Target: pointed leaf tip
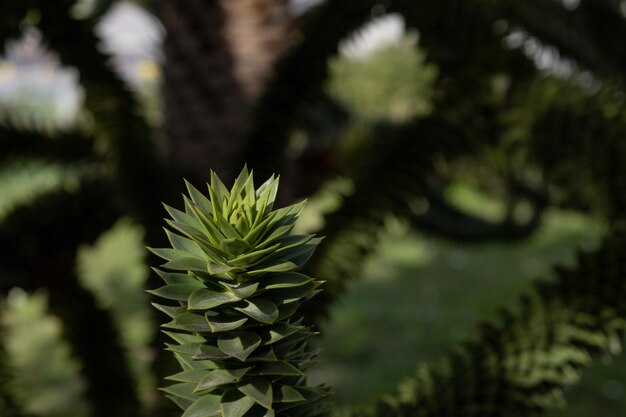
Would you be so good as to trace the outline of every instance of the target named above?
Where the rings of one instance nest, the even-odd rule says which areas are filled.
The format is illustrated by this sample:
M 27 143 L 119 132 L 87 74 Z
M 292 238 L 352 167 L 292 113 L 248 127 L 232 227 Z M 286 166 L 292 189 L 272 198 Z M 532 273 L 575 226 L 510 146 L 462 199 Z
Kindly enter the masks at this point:
M 253 378 L 247 384 L 243 385 L 238 388 L 242 393 L 255 400 L 259 404 L 265 408 L 269 410 L 272 408 L 273 396 L 273 391 L 271 383 L 267 379 L 263 378 Z
M 245 361 L 248 357 L 261 343 L 262 339 L 258 334 L 248 331 L 239 331 L 237 332 L 227 333 L 220 336 L 217 343 L 219 348 L 225 353 L 242 361 Z
M 228 292 L 220 292 L 209 290 L 205 288 L 197 288 L 197 286 L 191 294 L 183 301 L 188 301 L 188 310 L 207 310 L 225 304 L 240 301 L 241 299 L 232 293 Z
M 221 405 L 222 417 L 243 417 L 246 413 L 255 403 L 254 399 L 233 388 L 224 393 L 221 399 Z
M 218 395 L 204 395 L 198 399 L 190 406 L 187 409 L 183 414 L 182 417 L 216 417 L 221 415 L 221 397 Z
M 267 300 L 261 299 L 256 299 L 252 300 L 247 300 L 247 305 L 244 307 L 238 307 L 235 309 L 245 314 L 259 322 L 266 324 L 271 324 L 278 318 L 279 312 L 277 306 L 273 303 Z

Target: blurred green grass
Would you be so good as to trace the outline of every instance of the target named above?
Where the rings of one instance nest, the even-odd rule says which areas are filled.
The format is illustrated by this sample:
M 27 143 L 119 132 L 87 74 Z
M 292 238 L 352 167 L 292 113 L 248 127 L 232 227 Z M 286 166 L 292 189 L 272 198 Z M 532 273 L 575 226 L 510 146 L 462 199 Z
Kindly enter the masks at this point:
M 474 338 L 477 323 L 484 320 L 493 321 L 500 307 L 514 305 L 520 294 L 528 291 L 533 279 L 551 279 L 550 268 L 555 263 L 573 265 L 576 248 L 591 249 L 598 245 L 602 226 L 578 214 L 550 211 L 546 217 L 544 226 L 532 237 L 521 242 L 465 245 L 443 241 L 419 235 L 399 223 L 392 223 L 378 253 L 366 263 L 362 280 L 351 284 L 343 297 L 332 308 L 330 319 L 322 328 L 320 364 L 315 368 L 314 380 L 334 384 L 339 415 L 350 407 L 368 408 L 380 394 L 394 391 L 403 378 L 414 373 L 419 362 L 432 362 L 442 357 L 459 343 Z M 568 398 L 570 404 L 565 410 L 557 410 L 550 416 L 557 417 L 614 417 L 626 415 L 626 401 L 623 397 L 622 381 L 626 381 L 626 360 L 618 360 L 609 366 L 599 365 L 586 372 L 581 385 L 574 387 Z

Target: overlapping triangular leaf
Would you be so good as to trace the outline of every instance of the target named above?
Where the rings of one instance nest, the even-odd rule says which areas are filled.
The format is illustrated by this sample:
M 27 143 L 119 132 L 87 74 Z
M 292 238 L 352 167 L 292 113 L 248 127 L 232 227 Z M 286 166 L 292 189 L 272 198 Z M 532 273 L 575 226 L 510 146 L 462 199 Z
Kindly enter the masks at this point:
M 167 284 L 150 292 L 154 295 L 179 305 L 154 304 L 158 309 L 171 317 L 171 321 L 163 326 L 177 331 L 167 333 L 175 342 L 166 348 L 172 352 L 184 370 L 168 378 L 179 383 L 164 389 L 167 393 L 185 412 L 183 417 L 274 417 L 277 405 L 305 403 L 310 399 L 300 391 L 305 385 L 304 370 L 312 364 L 313 354 L 306 350 L 306 340 L 314 334 L 306 327 L 289 321 L 302 302 L 314 294 L 321 282 L 296 271 L 321 240 L 311 235 L 290 235 L 304 202 L 273 211 L 279 180 L 272 178 L 255 191 L 251 174 L 244 168 L 230 192 L 212 172 L 208 198 L 190 184 L 186 183 L 189 197 L 184 197 L 185 212 L 166 206 L 171 219 L 166 222 L 173 230 L 165 230 L 172 247 L 152 251 L 167 261 L 157 273 Z M 274 386 L 281 388 L 275 393 Z

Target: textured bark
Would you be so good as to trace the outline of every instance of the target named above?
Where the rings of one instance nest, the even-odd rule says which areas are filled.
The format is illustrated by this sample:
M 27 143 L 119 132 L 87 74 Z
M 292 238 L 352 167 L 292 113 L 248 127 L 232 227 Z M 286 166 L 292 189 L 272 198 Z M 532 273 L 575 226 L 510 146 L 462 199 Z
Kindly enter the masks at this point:
M 182 167 L 183 174 L 195 182 L 203 182 L 209 169 L 215 170 L 229 182 L 241 167 L 236 166 L 243 136 L 248 128 L 254 99 L 260 94 L 276 57 L 284 47 L 291 23 L 285 0 L 163 0 L 161 12 L 167 34 L 165 45 L 166 64 L 164 81 L 165 113 L 163 150 L 176 165 Z

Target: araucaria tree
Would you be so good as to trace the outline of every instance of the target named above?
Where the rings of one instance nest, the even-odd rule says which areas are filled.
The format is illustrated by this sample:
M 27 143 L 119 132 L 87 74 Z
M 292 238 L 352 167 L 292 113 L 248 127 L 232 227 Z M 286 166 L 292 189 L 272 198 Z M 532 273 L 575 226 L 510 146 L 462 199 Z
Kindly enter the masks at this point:
M 301 15 L 289 14 L 289 0 L 136 0 L 160 15 L 167 35 L 163 73 L 163 124 L 146 115 L 142 94 L 129 88 L 110 64 L 113 51 L 104 51 L 96 32 L 102 15 L 121 0 L 0 0 L 0 45 L 18 36 L 25 26 L 35 26 L 62 66 L 76 68 L 84 94 L 81 123 L 70 130 L 44 125 L 31 118 L 0 110 L 0 316 L 15 286 L 29 293 L 45 290 L 49 297 L 49 312 L 63 324 L 61 336 L 78 362 L 88 409 L 81 417 L 173 417 L 181 414 L 174 403 L 155 395 L 152 382 L 173 374 L 163 342 L 183 366 L 164 390 L 182 408 L 184 417 L 314 416 L 328 413 L 328 389 L 308 385 L 304 374 L 316 356 L 306 346 L 331 305 L 362 273 L 362 265 L 377 251 L 390 217 L 404 222 L 412 231 L 462 244 L 524 240 L 543 228 L 551 214 L 567 209 L 606 228 L 597 249 L 580 253 L 576 267 L 555 268 L 552 280 L 537 285 L 490 324 L 480 326 L 470 341 L 436 364 L 421 364 L 418 373 L 409 370 L 399 390 L 382 395 L 371 412 L 374 417 L 530 417 L 560 406 L 567 391 L 593 359 L 619 353 L 626 327 L 626 52 L 626 17 L 623 0 L 324 0 Z M 80 252 L 104 238 L 129 217 L 145 231 L 144 245 L 167 248 L 152 251 L 168 261 L 157 270 L 166 285 L 151 292 L 164 299 L 157 307 L 171 318 L 160 337 L 133 345 L 144 355 L 130 355 L 122 324 L 132 323 L 127 307 L 146 307 L 143 281 L 136 280 L 135 301 L 113 293 L 116 303 L 103 303 L 105 294 L 85 285 Z M 338 94 L 333 61 L 351 58 L 349 68 L 398 67 L 386 61 L 350 57 L 339 50 L 382 12 L 410 27 L 397 54 L 414 53 L 411 66 L 390 78 L 403 96 L 409 85 L 422 85 L 412 98 L 427 104 L 418 112 L 413 103 L 370 113 L 351 103 L 351 95 Z M 189 184 L 182 210 L 170 208 L 167 234 L 161 233 L 161 201 L 173 201 L 182 174 L 197 188 L 209 166 L 230 186 L 244 162 L 263 180 L 275 172 L 284 178 L 278 201 L 332 196 L 335 206 L 319 210 L 319 233 L 328 237 L 314 254 L 319 238 L 291 233 L 302 204 L 274 210 L 278 180 L 273 178 L 256 189 L 250 173 L 244 170 L 229 191 L 214 174 L 206 194 Z M 67 417 L 71 414 L 33 405 L 33 384 L 12 384 L 32 372 L 19 369 L 6 346 L 12 336 L 0 319 L 0 417 Z M 456 198 L 459 185 L 501 208 L 492 213 Z M 107 257 L 106 264 L 118 267 L 103 283 L 132 282 L 133 270 Z M 0 60 L 2 85 L 21 72 L 5 55 Z M 92 10 L 78 18 L 76 5 Z M 139 249 L 138 270 L 146 272 Z M 509 264 L 499 274 L 508 281 Z
M 309 259 L 321 239 L 308 234 L 291 234 L 304 202 L 273 210 L 279 179 L 273 177 L 255 190 L 252 174 L 244 168 L 229 192 L 216 175 L 212 174 L 207 197 L 187 182 L 189 197 L 184 196 L 184 211 L 165 206 L 172 219 L 166 222 L 172 230 L 165 230 L 173 248 L 151 249 L 155 254 L 168 261 L 157 272 L 167 284 L 152 293 L 178 305 L 154 305 L 173 320 L 163 325 L 174 342 L 168 346 L 182 367 L 182 372 L 168 377 L 176 383 L 163 389 L 184 411 L 183 417 L 228 417 L 290 415 L 299 416 L 314 416 L 325 414 L 328 391 L 325 387 L 307 387 L 305 372 L 314 362 L 315 353 L 307 349 L 307 340 L 316 333 L 293 317 L 300 305 L 317 293 L 322 282 L 296 271 Z

